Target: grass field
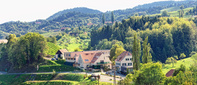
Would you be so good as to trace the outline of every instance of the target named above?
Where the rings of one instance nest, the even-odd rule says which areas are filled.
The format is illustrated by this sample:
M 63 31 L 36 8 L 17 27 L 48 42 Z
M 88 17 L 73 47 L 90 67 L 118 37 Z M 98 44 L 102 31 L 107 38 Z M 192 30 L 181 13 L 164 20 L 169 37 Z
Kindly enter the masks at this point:
M 47 61 L 42 63 L 41 64 L 39 67 L 38 73 L 39 72 L 52 72 L 54 70 L 57 72 L 69 71 L 73 71 L 77 69 L 72 66 L 64 65 L 64 62 L 66 61 L 62 60 L 53 61 L 49 60 L 45 60 Z
M 174 66 L 173 68 L 173 64 L 165 64 L 162 69 L 163 73 L 166 74 L 169 70 L 179 68 L 181 64 L 185 65 L 187 69 L 188 68 L 193 64 L 194 64 L 195 60 L 191 57 L 187 58 L 181 60 L 178 60 L 177 63 L 174 64 Z
M 56 75 L 53 79 L 47 80 L 37 80 L 37 79 L 34 81 L 27 81 L 22 84 L 26 85 L 94 85 L 98 84 L 98 81 L 91 81 L 87 76 L 84 80 L 84 75 L 86 74 L 60 74 Z M 103 82 L 99 82 L 100 85 L 112 85 L 112 83 Z M 39 79 L 41 79 L 40 77 Z
M 65 48 L 70 52 L 72 52 L 77 48 L 79 48 L 84 49 L 88 47 L 88 41 L 89 43 L 90 39 L 81 39 L 78 37 L 71 36 L 67 35 L 64 35 L 62 38 L 57 41 L 57 45 L 62 49 L 66 49 Z
M 160 11 L 161 13 L 166 10 L 168 12 L 177 11 L 181 8 L 179 7 L 171 7 L 169 8 L 163 9 Z
M 179 17 L 179 12 L 177 12 L 181 9 L 178 7 L 173 7 L 165 9 L 164 9 L 160 11 L 161 13 L 149 15 L 151 17 L 158 15 L 161 15 L 164 10 L 168 11 L 168 13 L 170 16 L 171 17 Z M 191 7 L 189 8 L 182 9 L 184 10 L 184 18 L 191 18 L 191 15 L 186 15 L 186 11 L 187 13 L 190 9 L 194 9 Z
M 56 52 L 60 49 L 59 46 L 56 45 L 56 44 L 49 42 L 47 43 L 48 49 L 48 50 L 47 54 L 50 55 L 55 55 Z
M 179 15 L 178 11 L 171 11 L 173 12 L 169 12 L 171 18 L 172 17 L 179 17 Z M 184 18 L 190 18 L 192 16 L 190 15 L 186 15 L 186 12 L 190 10 L 191 9 L 193 8 L 191 7 L 192 8 L 187 8 L 183 9 L 184 11 Z

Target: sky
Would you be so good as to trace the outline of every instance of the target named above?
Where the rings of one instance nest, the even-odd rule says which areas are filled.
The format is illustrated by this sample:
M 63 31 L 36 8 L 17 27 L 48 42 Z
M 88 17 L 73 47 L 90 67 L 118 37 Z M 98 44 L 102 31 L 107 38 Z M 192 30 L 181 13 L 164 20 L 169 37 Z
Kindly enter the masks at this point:
M 65 9 L 69 9 L 77 7 L 86 7 L 99 10 L 103 12 L 116 10 L 121 9 L 132 8 L 136 6 L 153 2 L 158 1 L 165 1 L 163 0 L 1 0 L 0 3 L 0 24 L 11 21 L 18 21 L 27 22 L 34 21 L 38 19 L 45 19 L 59 11 L 61 11 Z

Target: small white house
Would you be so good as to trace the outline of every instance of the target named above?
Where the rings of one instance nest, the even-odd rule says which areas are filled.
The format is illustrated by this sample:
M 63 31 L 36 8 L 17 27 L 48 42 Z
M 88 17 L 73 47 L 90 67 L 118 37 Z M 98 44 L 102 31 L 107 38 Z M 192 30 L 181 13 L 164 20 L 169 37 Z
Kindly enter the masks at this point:
M 117 72 L 126 73 L 127 73 L 128 70 L 129 72 L 133 70 L 133 66 L 132 55 L 130 52 L 126 51 L 125 51 L 119 55 L 115 61 L 115 65 L 117 69 Z
M 98 52 L 96 53 L 82 53 L 79 55 L 78 62 L 78 67 L 82 69 L 87 69 L 89 67 L 95 69 L 92 67 L 96 66 L 94 67 L 100 67 L 101 68 L 105 66 L 106 66 L 111 69 L 112 68 L 110 59 L 109 58 L 110 54 L 109 56 L 109 52 Z
M 67 49 L 62 49 L 57 51 L 55 56 L 53 57 L 58 58 L 63 58 L 64 60 L 64 53 L 69 51 L 65 50 Z

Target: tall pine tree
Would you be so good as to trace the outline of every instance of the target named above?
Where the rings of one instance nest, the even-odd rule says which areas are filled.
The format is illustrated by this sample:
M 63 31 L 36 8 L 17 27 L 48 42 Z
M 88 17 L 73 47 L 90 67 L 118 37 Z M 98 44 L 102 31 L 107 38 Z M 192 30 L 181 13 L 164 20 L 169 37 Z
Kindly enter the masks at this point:
M 114 14 L 115 13 L 111 12 L 111 18 L 112 26 L 115 20 Z
M 105 23 L 105 14 L 103 14 L 102 19 L 103 26 Z
M 143 52 L 142 59 L 142 63 L 148 63 L 152 61 L 152 56 L 150 52 L 150 43 L 148 43 L 148 38 L 147 36 L 143 43 Z
M 134 70 L 139 70 L 140 64 L 141 48 L 141 45 L 139 40 L 137 38 L 137 34 L 135 34 L 134 39 L 133 47 L 132 51 L 133 59 L 133 66 Z

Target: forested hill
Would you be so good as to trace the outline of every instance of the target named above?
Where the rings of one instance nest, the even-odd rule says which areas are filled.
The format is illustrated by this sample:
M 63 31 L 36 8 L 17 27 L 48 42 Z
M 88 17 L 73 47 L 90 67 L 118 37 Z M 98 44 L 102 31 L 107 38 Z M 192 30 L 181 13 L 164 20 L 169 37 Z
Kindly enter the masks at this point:
M 98 14 L 103 13 L 101 11 L 87 8 L 85 7 L 77 7 L 79 8 L 68 9 L 61 11 L 58 12 L 54 14 L 48 18 L 47 19 L 47 20 L 51 20 L 55 18 L 60 16 L 69 12 L 79 12 L 87 14 Z
M 77 27 L 81 27 L 86 26 L 84 27 L 90 28 L 98 25 L 99 23 L 100 25 L 101 16 L 96 14 L 86 14 L 78 12 L 69 12 L 67 13 L 62 15 L 55 18 L 51 20 L 37 20 L 33 22 L 22 22 L 18 21 L 16 22 L 12 22 L 1 24 L 0 25 L 0 38 L 6 38 L 4 37 L 8 35 L 6 34 L 12 34 L 23 35 L 29 32 L 37 32 L 42 33 L 52 31 L 60 31 L 62 29 L 73 29 Z
M 152 18 L 141 16 L 134 16 L 136 17 L 131 17 L 128 19 L 123 20 L 121 23 L 115 23 L 115 25 L 111 26 L 105 26 L 97 30 L 93 30 L 91 33 L 91 45 L 93 48 L 102 49 L 110 49 L 107 47 L 110 47 L 114 40 L 117 40 L 118 44 L 122 46 L 127 50 L 131 52 L 132 52 L 133 40 L 134 34 L 137 34 L 141 42 L 148 36 L 148 42 L 150 43 L 151 47 L 151 51 L 153 58 L 154 61 L 158 61 L 165 62 L 165 60 L 169 57 L 177 55 L 179 56 L 181 53 L 185 53 L 188 57 L 193 50 L 196 50 L 196 38 L 197 34 L 196 29 L 197 31 L 196 24 L 192 22 L 194 21 L 189 21 L 186 19 L 180 18 L 176 18 L 158 17 Z
M 29 32 L 37 32 L 41 33 L 48 32 L 60 31 L 62 29 L 68 29 L 71 31 L 75 28 L 77 28 L 82 27 L 87 29 L 88 30 L 96 29 L 97 28 L 101 25 L 102 17 L 103 13 L 97 10 L 89 9 L 90 8 L 79 7 L 81 8 L 77 8 L 65 10 L 59 12 L 53 15 L 47 19 L 45 20 L 38 20 L 31 22 L 19 22 L 21 21 L 14 22 L 10 22 L 2 24 L 0 24 L 0 38 L 5 38 L 8 34 L 12 34 L 23 35 Z M 163 2 L 158 2 L 142 5 L 135 7 L 131 9 L 121 10 L 114 10 L 115 21 L 119 22 L 120 21 L 134 15 L 136 13 L 138 13 L 140 15 L 147 15 L 151 14 L 160 13 L 161 10 L 164 9 L 175 6 L 179 8 L 179 6 L 184 5 L 185 8 L 190 7 L 197 4 L 197 1 L 177 1 L 179 2 L 171 1 L 161 1 Z M 106 23 L 110 23 L 111 19 L 111 12 L 104 12 L 106 20 L 105 18 Z M 159 5 L 159 6 L 157 5 L 158 3 Z

